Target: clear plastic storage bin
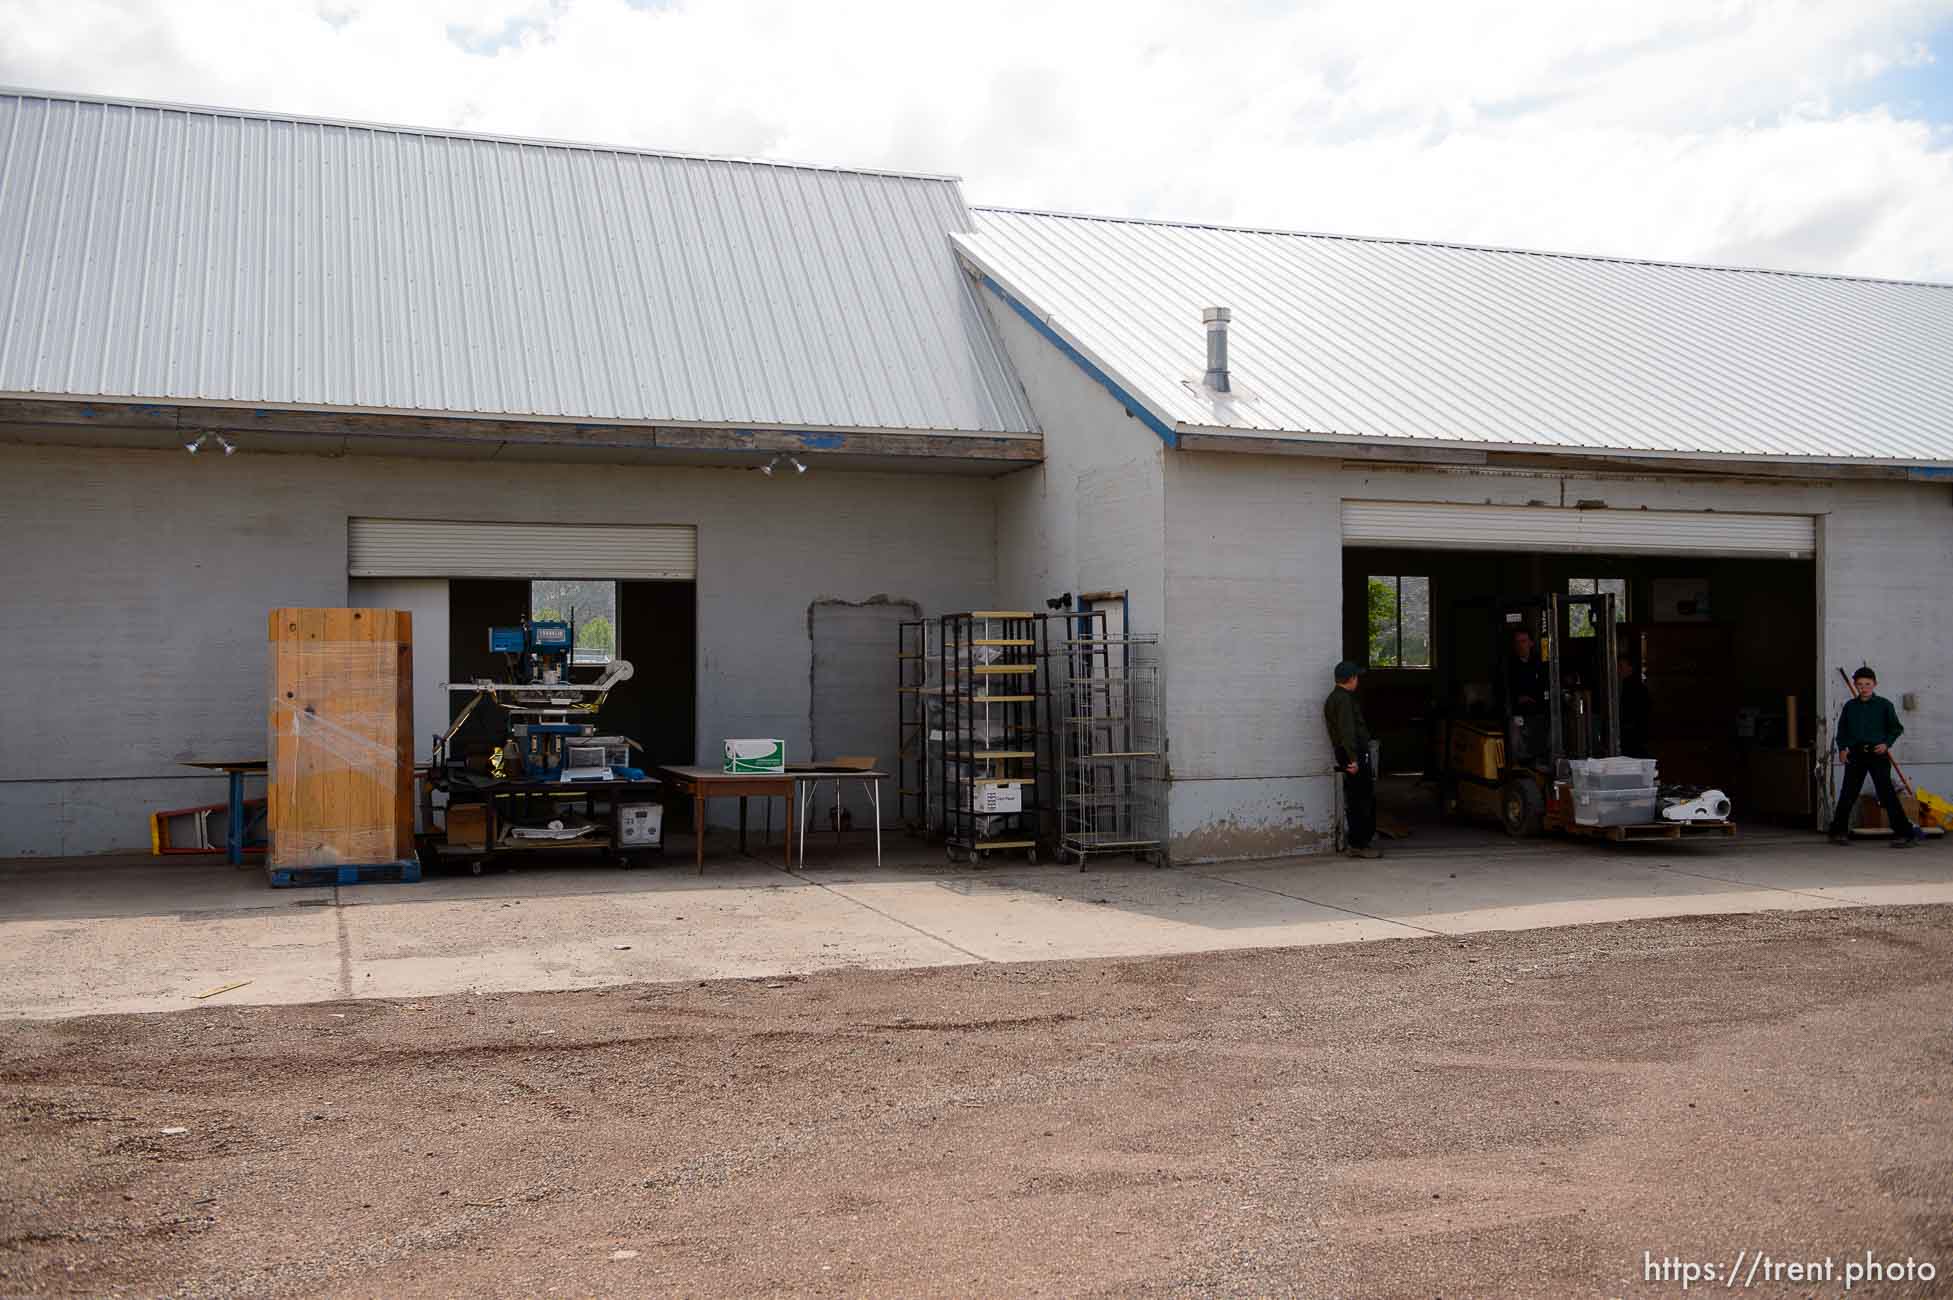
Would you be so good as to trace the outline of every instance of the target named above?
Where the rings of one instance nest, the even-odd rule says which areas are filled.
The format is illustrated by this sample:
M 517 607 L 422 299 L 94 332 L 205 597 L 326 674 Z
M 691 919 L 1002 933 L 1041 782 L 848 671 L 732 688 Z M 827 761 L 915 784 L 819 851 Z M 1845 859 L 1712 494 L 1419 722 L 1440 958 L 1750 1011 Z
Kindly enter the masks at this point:
M 1604 792 L 1639 790 L 1657 785 L 1657 767 L 1655 759 L 1613 758 L 1564 760 L 1566 775 L 1576 792 L 1583 790 Z
M 1658 817 L 1658 803 L 1657 788 L 1653 785 L 1622 789 L 1583 789 L 1576 785 L 1573 790 L 1574 820 L 1577 824 L 1593 826 L 1619 826 L 1655 822 Z

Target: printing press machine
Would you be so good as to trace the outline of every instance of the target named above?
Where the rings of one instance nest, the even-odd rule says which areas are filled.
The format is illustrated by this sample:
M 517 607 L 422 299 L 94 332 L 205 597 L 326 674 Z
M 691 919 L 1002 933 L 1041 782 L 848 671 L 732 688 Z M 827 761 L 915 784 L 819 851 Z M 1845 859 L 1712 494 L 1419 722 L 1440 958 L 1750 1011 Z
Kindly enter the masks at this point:
M 563 620 L 524 620 L 520 626 L 489 628 L 489 651 L 504 656 L 510 680 L 447 683 L 446 690 L 472 697 L 443 736 L 437 737 L 422 793 L 423 832 L 416 836 L 424 868 L 467 866 L 475 875 L 511 854 L 584 855 L 593 853 L 628 868 L 644 855 L 663 852 L 663 786 L 630 762 L 637 743 L 621 736 L 599 734 L 592 720 L 612 689 L 634 675 L 630 662 L 612 658 L 594 683 L 578 684 L 569 680 L 575 629 Z M 449 751 L 455 737 L 483 703 L 505 714 L 504 739 L 484 756 L 454 758 Z

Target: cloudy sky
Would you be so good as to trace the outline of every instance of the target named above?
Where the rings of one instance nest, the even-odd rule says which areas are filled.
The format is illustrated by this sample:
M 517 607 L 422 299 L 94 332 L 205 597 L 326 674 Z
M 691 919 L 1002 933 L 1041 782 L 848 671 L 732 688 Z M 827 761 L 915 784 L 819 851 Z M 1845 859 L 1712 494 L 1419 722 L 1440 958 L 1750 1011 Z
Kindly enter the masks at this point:
M 0 84 L 694 151 L 960 174 L 971 202 L 1953 281 L 1953 0 L 1596 0 L 1535 4 L 1242 0 L 994 0 L 978 5 L 899 0 L 8 0 L 0 8 Z

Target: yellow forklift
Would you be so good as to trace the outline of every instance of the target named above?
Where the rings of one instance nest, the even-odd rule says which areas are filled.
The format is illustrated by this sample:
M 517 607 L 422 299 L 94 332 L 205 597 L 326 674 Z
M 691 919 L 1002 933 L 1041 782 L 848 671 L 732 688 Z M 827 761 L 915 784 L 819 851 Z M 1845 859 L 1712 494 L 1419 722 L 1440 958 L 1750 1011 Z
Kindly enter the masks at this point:
M 1553 595 L 1462 602 L 1453 606 L 1451 636 L 1454 647 L 1463 627 L 1479 614 L 1490 627 L 1492 669 L 1489 698 L 1470 699 L 1459 678 L 1459 655 L 1447 654 L 1447 713 L 1438 733 L 1440 803 L 1445 815 L 1498 822 L 1514 837 L 1535 836 L 1550 830 L 1584 834 L 1594 829 L 1575 824 L 1570 795 L 1557 775 L 1561 758 L 1610 758 L 1620 754 L 1620 683 L 1615 667 L 1619 650 L 1615 594 Z M 1514 642 L 1522 631 L 1531 639 L 1537 658 L 1524 668 L 1514 655 Z M 1575 619 L 1592 634 L 1579 637 L 1578 653 L 1569 653 Z

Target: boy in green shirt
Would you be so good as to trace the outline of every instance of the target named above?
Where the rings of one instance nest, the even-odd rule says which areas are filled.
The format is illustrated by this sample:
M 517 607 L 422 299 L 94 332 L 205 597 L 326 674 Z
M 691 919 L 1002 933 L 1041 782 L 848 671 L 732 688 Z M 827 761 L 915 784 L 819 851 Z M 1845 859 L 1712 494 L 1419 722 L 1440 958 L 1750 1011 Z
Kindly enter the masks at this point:
M 1375 832 L 1375 777 L 1370 758 L 1371 737 L 1356 694 L 1361 667 L 1346 659 L 1334 667 L 1336 685 L 1324 702 L 1325 724 L 1344 787 L 1347 852 L 1352 856 L 1371 860 L 1381 856 L 1372 843 Z
M 1890 701 L 1876 694 L 1876 675 L 1869 666 L 1861 666 L 1852 677 L 1854 698 L 1846 702 L 1840 714 L 1835 739 L 1836 749 L 1846 765 L 1844 780 L 1829 831 L 1833 843 L 1850 844 L 1850 820 L 1868 774 L 1892 831 L 1891 848 L 1911 848 L 1924 834 L 1909 821 L 1892 785 L 1890 748 L 1905 731 Z

